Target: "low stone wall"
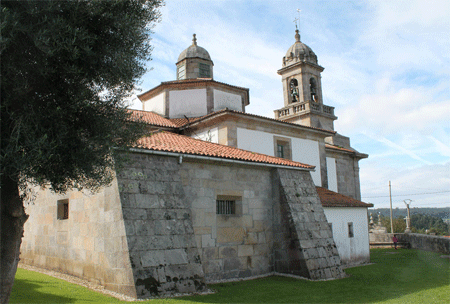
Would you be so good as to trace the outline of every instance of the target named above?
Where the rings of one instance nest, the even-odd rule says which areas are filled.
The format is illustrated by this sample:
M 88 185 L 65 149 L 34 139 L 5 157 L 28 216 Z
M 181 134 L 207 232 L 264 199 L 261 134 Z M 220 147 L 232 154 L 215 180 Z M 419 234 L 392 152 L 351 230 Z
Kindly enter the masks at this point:
M 406 234 L 397 234 L 397 238 L 399 239 L 399 242 L 406 242 L 410 244 L 411 248 L 448 254 L 450 254 L 450 238 L 438 236 L 427 235 L 423 234 L 408 233 Z

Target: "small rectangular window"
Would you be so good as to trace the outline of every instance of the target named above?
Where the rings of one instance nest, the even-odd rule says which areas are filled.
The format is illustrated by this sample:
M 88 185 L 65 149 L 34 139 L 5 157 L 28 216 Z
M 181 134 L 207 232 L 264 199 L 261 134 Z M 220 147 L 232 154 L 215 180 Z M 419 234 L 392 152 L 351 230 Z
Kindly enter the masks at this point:
M 274 136 L 274 155 L 277 157 L 287 159 L 292 159 L 291 142 L 290 138 L 281 137 L 277 136 Z
M 279 144 L 277 144 L 277 157 L 282 158 L 284 158 L 284 146 Z
M 210 66 L 207 64 L 203 63 L 199 63 L 199 77 L 203 78 L 207 78 L 211 77 L 210 74 Z
M 222 215 L 235 215 L 236 213 L 236 201 L 234 200 L 217 200 L 217 214 Z
M 60 220 L 64 220 L 69 218 L 69 201 L 68 199 L 64 199 L 62 200 L 58 200 L 57 203 L 57 219 Z
M 177 73 L 177 77 L 178 81 L 180 79 L 184 79 L 186 74 L 185 66 L 183 65 L 181 66 L 179 66 L 178 69 Z
M 354 233 L 353 224 L 354 223 L 350 222 L 348 224 L 348 237 L 350 238 L 354 237 Z

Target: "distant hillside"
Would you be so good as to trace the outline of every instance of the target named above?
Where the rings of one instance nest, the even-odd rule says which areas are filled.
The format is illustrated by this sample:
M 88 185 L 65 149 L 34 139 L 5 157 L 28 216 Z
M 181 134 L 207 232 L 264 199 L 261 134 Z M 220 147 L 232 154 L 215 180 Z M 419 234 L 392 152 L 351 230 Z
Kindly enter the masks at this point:
M 433 216 L 438 217 L 444 220 L 446 219 L 450 219 L 450 207 L 444 208 L 420 208 L 410 207 L 411 216 L 414 214 L 420 214 Z M 379 212 L 380 212 L 382 216 L 389 217 L 390 215 L 390 208 L 377 208 L 375 209 L 369 209 L 369 213 L 372 213 L 375 220 Z M 393 211 L 393 218 L 402 217 L 406 217 L 407 213 L 406 208 L 394 208 Z

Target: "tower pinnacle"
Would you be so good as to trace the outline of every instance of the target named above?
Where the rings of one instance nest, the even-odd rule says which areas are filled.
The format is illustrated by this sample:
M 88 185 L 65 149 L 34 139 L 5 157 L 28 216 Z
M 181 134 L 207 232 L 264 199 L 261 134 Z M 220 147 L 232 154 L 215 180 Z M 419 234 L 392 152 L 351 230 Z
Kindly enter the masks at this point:
M 197 46 L 197 40 L 195 32 L 193 35 L 193 40 L 192 38 L 193 43 L 191 44 Z
M 295 36 L 296 42 L 300 42 L 300 36 L 299 31 L 297 28 L 296 31 L 294 32 L 296 32 Z

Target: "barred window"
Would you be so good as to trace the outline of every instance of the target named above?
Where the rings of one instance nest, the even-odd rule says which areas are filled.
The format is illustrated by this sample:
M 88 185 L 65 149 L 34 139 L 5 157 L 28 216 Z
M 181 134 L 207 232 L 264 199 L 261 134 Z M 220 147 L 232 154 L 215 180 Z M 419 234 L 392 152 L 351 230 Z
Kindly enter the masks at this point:
M 57 203 L 57 219 L 60 220 L 64 220 L 69 218 L 69 201 L 68 199 L 64 199 L 62 200 L 58 200 Z
M 236 201 L 234 200 L 217 200 L 217 214 L 222 215 L 232 215 L 236 214 Z

